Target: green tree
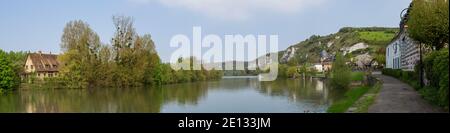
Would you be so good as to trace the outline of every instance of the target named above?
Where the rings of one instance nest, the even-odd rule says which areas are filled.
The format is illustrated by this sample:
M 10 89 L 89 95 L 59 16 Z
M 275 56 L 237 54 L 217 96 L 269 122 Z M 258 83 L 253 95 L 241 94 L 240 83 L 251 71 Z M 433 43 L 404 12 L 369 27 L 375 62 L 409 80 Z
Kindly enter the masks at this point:
M 449 32 L 449 5 L 448 0 L 415 0 L 412 4 L 412 8 L 410 12 L 410 17 L 407 23 L 408 27 L 408 32 L 410 36 L 416 40 L 424 43 L 429 46 L 436 48 L 438 50 L 444 47 L 445 44 L 448 44 Z
M 349 87 L 351 80 L 351 72 L 350 68 L 346 65 L 345 60 L 341 53 L 338 53 L 337 52 L 335 61 L 333 63 L 331 73 L 331 83 L 333 87 L 341 89 L 346 89 Z
M 82 21 L 78 20 L 76 21 L 72 21 L 67 24 L 65 28 L 61 40 L 61 48 L 64 53 L 57 58 L 62 62 L 60 71 L 62 78 L 65 82 L 69 88 L 86 88 L 90 85 L 94 85 L 98 78 L 97 76 L 100 71 L 97 71 L 100 61 L 98 60 L 98 56 L 100 45 L 99 36 L 90 28 L 88 24 Z
M 17 73 L 15 72 L 14 67 L 12 62 L 8 56 L 4 51 L 0 50 L 0 93 L 1 93 L 15 89 L 19 86 L 19 82 L 20 80 Z
M 278 69 L 278 78 L 286 78 L 289 76 L 286 75 L 288 67 L 287 65 L 283 64 L 279 64 Z
M 289 67 L 286 72 L 287 77 L 291 78 L 295 78 L 300 77 L 300 75 L 297 71 L 297 67 L 293 66 L 294 67 Z

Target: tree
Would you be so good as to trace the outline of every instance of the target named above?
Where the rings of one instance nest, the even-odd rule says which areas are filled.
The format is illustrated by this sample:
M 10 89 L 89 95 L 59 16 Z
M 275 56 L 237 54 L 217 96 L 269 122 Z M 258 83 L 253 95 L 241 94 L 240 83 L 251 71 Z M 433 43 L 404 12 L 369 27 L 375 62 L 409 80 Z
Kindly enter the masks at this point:
M 426 44 L 428 46 L 433 47 L 438 50 L 444 47 L 445 44 L 448 44 L 449 32 L 449 5 L 448 0 L 415 0 L 412 4 L 412 9 L 411 9 L 409 18 L 407 23 L 408 27 L 408 32 L 410 36 L 416 40 Z
M 113 22 L 116 29 L 115 35 L 114 36 L 112 40 L 112 44 L 113 48 L 114 49 L 116 54 L 115 57 L 115 61 L 119 63 L 120 64 L 124 64 L 131 63 L 128 56 L 130 55 L 131 49 L 132 48 L 136 37 L 136 33 L 134 28 L 133 25 L 133 21 L 131 17 L 119 16 L 113 16 Z
M 288 67 L 287 65 L 283 64 L 279 64 L 278 69 L 278 78 L 286 78 L 289 76 L 286 75 Z
M 286 72 L 287 77 L 291 78 L 295 78 L 300 77 L 299 73 L 297 71 L 297 67 L 293 66 L 294 67 L 289 67 Z
M 14 67 L 12 62 L 8 56 L 4 51 L 0 50 L 0 93 L 15 89 L 19 86 L 19 81 L 20 81 L 17 73 L 15 72 Z
M 351 80 L 351 71 L 349 67 L 345 64 L 345 60 L 341 53 L 338 53 L 337 52 L 335 62 L 334 60 L 331 72 L 332 73 L 331 82 L 332 86 L 339 89 L 346 89 L 349 87 Z
M 102 72 L 97 70 L 100 64 L 99 58 L 100 40 L 97 34 L 90 28 L 88 24 L 82 21 L 78 20 L 76 21 L 72 21 L 67 24 L 64 30 L 61 40 L 61 48 L 64 53 L 57 58 L 62 62 L 60 71 L 62 78 L 65 82 L 69 88 L 86 88 L 90 85 L 94 85 L 96 81 L 98 81 L 97 76 Z
M 120 16 L 118 17 L 114 16 L 113 20 L 116 30 L 114 37 L 112 39 L 112 45 L 102 45 L 97 34 L 91 30 L 88 24 L 81 21 L 71 21 L 66 25 L 61 41 L 61 48 L 64 53 L 57 58 L 62 63 L 60 71 L 62 80 L 68 88 L 87 88 L 93 86 L 133 87 L 147 85 L 159 85 L 171 83 L 184 82 L 212 79 L 216 79 L 222 75 L 214 70 L 212 74 L 205 70 L 194 71 L 190 70 L 174 72 L 168 64 L 162 64 L 160 58 L 155 49 L 155 45 L 150 35 L 146 34 L 140 37 L 133 28 L 133 20 L 129 17 Z M 190 58 L 179 63 L 193 62 L 195 58 Z

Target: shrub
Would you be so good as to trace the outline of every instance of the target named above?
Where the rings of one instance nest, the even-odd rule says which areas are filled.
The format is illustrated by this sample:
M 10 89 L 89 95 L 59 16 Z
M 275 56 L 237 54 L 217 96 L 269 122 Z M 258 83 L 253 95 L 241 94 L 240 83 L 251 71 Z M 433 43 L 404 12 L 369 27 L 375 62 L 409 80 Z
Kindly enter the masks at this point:
M 0 93 L 1 93 L 15 89 L 19 86 L 20 80 L 17 74 L 14 69 L 12 62 L 5 52 L 4 53 L 1 49 L 0 51 Z
M 295 78 L 300 77 L 300 75 L 297 71 L 297 67 L 288 67 L 288 68 L 285 75 L 289 78 Z
M 424 69 L 426 76 L 426 77 L 429 81 L 429 87 L 437 89 L 438 93 L 438 97 L 437 95 L 438 100 L 437 104 L 444 107 L 448 108 L 449 102 L 449 76 L 448 78 L 449 70 L 448 72 L 449 64 L 449 54 L 448 49 L 442 49 L 438 51 L 435 51 L 426 56 L 424 60 Z
M 336 57 L 336 59 L 333 63 L 333 65 L 331 73 L 332 73 L 331 84 L 334 88 L 342 89 L 346 89 L 349 87 L 351 80 L 351 74 L 348 73 L 351 73 L 350 67 L 348 67 L 345 63 L 344 57 L 339 53 L 338 53 Z
M 352 72 L 351 76 L 352 74 L 351 78 L 352 76 L 352 81 L 363 81 L 364 79 L 365 73 L 363 72 Z

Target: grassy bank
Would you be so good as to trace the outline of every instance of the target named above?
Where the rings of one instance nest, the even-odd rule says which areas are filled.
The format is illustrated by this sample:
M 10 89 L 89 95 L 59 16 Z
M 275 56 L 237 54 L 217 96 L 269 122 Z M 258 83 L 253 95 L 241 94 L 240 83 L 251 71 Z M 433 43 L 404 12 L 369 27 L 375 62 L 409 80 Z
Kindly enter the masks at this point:
M 351 76 L 352 81 L 363 81 L 364 79 L 364 77 L 365 73 L 363 72 L 353 72 L 352 71 Z
M 373 86 L 355 86 L 350 89 L 344 94 L 344 98 L 334 103 L 328 108 L 327 112 L 332 113 L 341 113 L 346 112 L 351 108 L 352 112 L 367 112 L 369 106 L 373 103 L 378 92 L 381 87 L 381 83 L 378 83 Z M 352 72 L 351 74 L 351 78 L 352 82 L 359 82 L 364 81 L 365 73 L 363 72 Z
M 370 87 L 366 86 L 359 86 L 361 87 L 356 87 L 351 89 L 346 92 L 344 98 L 334 103 L 328 108 L 327 112 L 330 113 L 342 113 L 347 111 L 358 99 L 369 91 Z
M 353 113 L 367 113 L 370 106 L 371 105 L 373 104 L 382 86 L 382 84 L 383 83 L 379 82 L 376 84 L 368 90 L 369 91 L 365 94 L 358 100 L 354 103 L 352 107 L 351 107 L 346 111 Z

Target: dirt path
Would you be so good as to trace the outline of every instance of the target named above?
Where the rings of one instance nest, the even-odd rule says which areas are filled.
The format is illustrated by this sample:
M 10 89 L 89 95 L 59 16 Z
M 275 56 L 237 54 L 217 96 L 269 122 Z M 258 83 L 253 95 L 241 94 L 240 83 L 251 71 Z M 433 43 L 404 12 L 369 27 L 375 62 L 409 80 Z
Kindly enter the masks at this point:
M 417 91 L 410 86 L 404 83 L 399 80 L 392 77 L 379 74 L 373 75 L 383 81 L 383 85 L 373 105 L 369 107 L 368 113 L 438 113 L 443 111 L 439 108 L 431 105 L 424 100 Z

